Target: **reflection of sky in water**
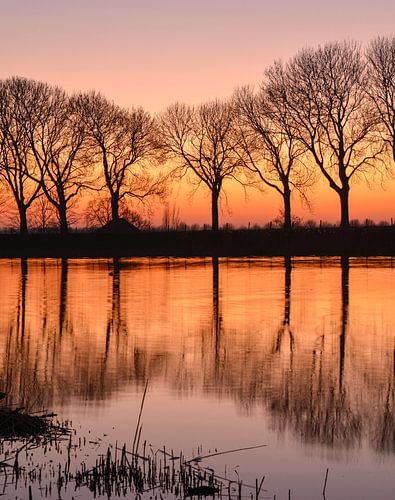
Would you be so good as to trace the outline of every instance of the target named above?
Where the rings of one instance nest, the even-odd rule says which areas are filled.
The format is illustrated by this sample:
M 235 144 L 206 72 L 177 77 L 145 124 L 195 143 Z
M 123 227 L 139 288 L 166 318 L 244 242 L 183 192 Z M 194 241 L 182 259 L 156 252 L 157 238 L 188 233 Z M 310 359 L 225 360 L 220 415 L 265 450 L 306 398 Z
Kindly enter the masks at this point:
M 96 434 L 108 434 L 108 440 L 131 441 L 144 381 L 149 378 L 149 390 L 144 411 L 143 437 L 156 447 L 164 445 L 189 455 L 196 447 L 226 449 L 265 443 L 267 448 L 210 460 L 217 469 L 237 470 L 247 483 L 264 474 L 266 489 L 284 496 L 290 487 L 294 498 L 319 498 L 326 469 L 330 469 L 327 498 L 369 498 L 377 493 L 382 498 L 390 498 L 393 490 L 394 442 L 394 344 L 395 320 L 391 309 L 395 290 L 395 276 L 390 260 L 293 259 L 292 267 L 281 259 L 220 260 L 219 265 L 209 259 L 136 259 L 121 261 L 118 266 L 107 260 L 69 260 L 67 264 L 54 260 L 31 260 L 22 268 L 19 260 L 0 260 L 0 279 L 6 291 L 0 304 L 0 371 L 4 386 L 15 403 L 54 409 Z

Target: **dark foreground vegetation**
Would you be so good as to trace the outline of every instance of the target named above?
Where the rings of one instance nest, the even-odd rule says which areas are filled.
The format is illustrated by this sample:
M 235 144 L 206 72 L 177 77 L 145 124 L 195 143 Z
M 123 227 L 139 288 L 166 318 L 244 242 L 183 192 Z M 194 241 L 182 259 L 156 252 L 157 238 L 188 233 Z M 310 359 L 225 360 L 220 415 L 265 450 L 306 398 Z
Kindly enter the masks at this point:
M 157 500 L 195 498 L 214 498 L 231 497 L 238 500 L 247 497 L 258 500 L 264 496 L 266 491 L 263 487 L 265 476 L 251 484 L 246 483 L 237 477 L 230 479 L 217 474 L 212 468 L 202 463 L 204 459 L 223 454 L 240 452 L 263 447 L 258 446 L 221 452 L 195 457 L 189 460 L 181 453 L 177 454 L 165 448 L 153 449 L 145 442 L 140 453 L 131 452 L 124 444 L 121 448 L 115 443 L 104 446 L 99 437 L 97 442 L 71 435 L 67 438 L 37 442 L 28 441 L 18 443 L 19 447 L 3 446 L 6 450 L 6 459 L 0 462 L 0 477 L 5 485 L 3 491 L 7 493 L 14 492 L 13 498 L 27 498 L 27 491 L 29 500 L 37 498 L 113 498 L 148 498 Z M 32 451 L 38 448 L 43 454 L 38 464 L 34 459 Z M 27 460 L 18 461 L 18 454 L 26 455 Z
M 0 234 L 0 257 L 116 257 L 139 256 L 177 256 L 182 257 L 205 256 L 236 256 L 329 255 L 362 256 L 381 255 L 390 256 L 395 255 L 395 226 L 373 226 L 343 229 L 338 227 L 326 228 L 301 228 L 289 230 L 279 229 L 212 231 L 144 231 L 124 234 L 110 233 L 77 232 L 66 235 L 55 234 Z
M 51 422 L 55 414 L 42 412 L 35 414 L 28 413 L 24 408 L 13 408 L 6 406 L 0 406 L 0 439 L 13 440 L 28 438 L 42 438 L 55 439 L 61 436 L 67 435 L 70 431 L 65 426 L 55 425 Z
M 205 454 L 201 453 L 189 460 L 181 453 L 177 454 L 165 448 L 153 449 L 145 440 L 140 447 L 141 427 L 141 415 L 144 403 L 143 399 L 132 447 L 129 451 L 125 443 L 121 448 L 117 443 L 104 445 L 102 439 L 80 436 L 66 423 L 52 423 L 53 414 L 30 414 L 22 408 L 12 408 L 4 405 L 0 408 L 0 495 L 9 495 L 12 489 L 14 498 L 46 498 L 61 498 L 68 494 L 93 498 L 129 497 L 134 494 L 136 498 L 147 497 L 153 499 L 197 497 L 220 497 L 224 495 L 241 500 L 243 494 L 249 492 L 251 498 L 259 499 L 265 477 L 258 479 L 251 486 L 238 479 L 230 479 L 216 474 L 214 470 L 202 463 L 205 459 L 224 454 L 241 452 L 267 446 L 261 445 Z

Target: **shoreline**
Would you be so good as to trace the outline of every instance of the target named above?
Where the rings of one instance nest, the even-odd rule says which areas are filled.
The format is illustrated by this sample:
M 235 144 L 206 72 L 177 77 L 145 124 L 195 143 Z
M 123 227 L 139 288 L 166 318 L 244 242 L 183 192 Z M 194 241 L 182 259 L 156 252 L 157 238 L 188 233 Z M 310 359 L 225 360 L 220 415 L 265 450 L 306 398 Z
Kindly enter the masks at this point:
M 0 258 L 23 257 L 126 257 L 138 256 L 209 257 L 298 256 L 395 256 L 395 226 L 369 226 L 354 228 L 296 228 L 291 230 L 271 229 L 222 230 L 217 232 L 208 231 L 145 231 L 125 233 L 73 232 L 66 235 L 55 233 L 34 233 L 26 235 L 4 233 L 0 235 Z

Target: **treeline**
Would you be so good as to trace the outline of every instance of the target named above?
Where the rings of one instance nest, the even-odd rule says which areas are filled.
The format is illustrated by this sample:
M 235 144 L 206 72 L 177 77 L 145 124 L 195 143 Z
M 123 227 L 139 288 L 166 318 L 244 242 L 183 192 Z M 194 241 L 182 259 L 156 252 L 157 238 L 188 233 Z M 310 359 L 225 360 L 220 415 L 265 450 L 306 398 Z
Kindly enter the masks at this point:
M 92 193 L 86 209 L 88 222 L 102 224 L 111 221 L 115 228 L 123 217 L 144 225 L 143 219 L 131 209 L 130 200 L 144 201 L 157 197 L 165 199 L 173 182 L 186 178 L 197 187 L 204 186 L 211 194 L 211 228 L 218 230 L 218 204 L 226 183 L 231 182 L 273 190 L 282 198 L 283 227 L 288 228 L 292 225 L 291 198 L 296 191 L 308 205 L 310 187 L 321 178 L 337 193 L 340 207 L 340 223 L 343 228 L 349 226 L 349 193 L 354 179 L 380 179 L 392 172 L 395 159 L 395 37 L 377 37 L 364 49 L 352 41 L 336 42 L 301 50 L 287 62 L 277 61 L 266 70 L 257 90 L 249 87 L 238 88 L 228 101 L 215 100 L 195 107 L 175 102 L 155 118 L 141 108 L 124 109 L 94 91 L 69 95 L 60 87 L 19 77 L 13 77 L 0 82 L 0 205 L 16 207 L 20 233 L 26 233 L 31 222 L 29 215 L 39 219 L 42 226 L 55 219 L 61 233 L 67 233 L 74 216 L 73 207 L 84 191 Z

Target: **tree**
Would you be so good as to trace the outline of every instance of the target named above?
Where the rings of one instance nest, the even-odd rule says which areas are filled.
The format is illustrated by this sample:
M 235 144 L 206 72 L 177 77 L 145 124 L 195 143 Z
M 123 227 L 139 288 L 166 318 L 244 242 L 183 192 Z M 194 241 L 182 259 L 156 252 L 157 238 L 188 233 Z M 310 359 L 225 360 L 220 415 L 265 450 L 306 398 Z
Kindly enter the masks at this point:
M 368 86 L 370 96 L 379 115 L 383 130 L 382 136 L 387 146 L 389 146 L 394 162 L 395 160 L 395 36 L 389 37 L 379 37 L 372 41 L 368 47 L 367 52 L 367 58 L 369 62 L 370 85 Z
M 153 165 L 158 161 L 160 153 L 157 140 L 157 128 L 154 120 L 148 113 L 141 108 L 133 109 L 129 111 L 123 109 L 108 100 L 98 93 L 92 92 L 78 95 L 75 102 L 78 118 L 85 128 L 93 150 L 95 160 L 102 164 L 104 179 L 104 187 L 108 190 L 111 206 L 111 218 L 116 228 L 120 218 L 119 213 L 121 200 L 128 197 L 143 201 L 152 196 L 160 196 L 165 192 L 164 180 L 159 176 L 154 177 L 150 172 Z
M 197 107 L 193 107 L 178 103 L 171 105 L 161 117 L 161 135 L 163 142 L 163 147 L 169 160 L 177 163 L 172 174 L 179 178 L 192 173 L 190 180 L 199 186 L 203 185 L 208 188 L 211 193 L 211 207 L 212 231 L 218 230 L 218 204 L 224 182 L 228 179 L 235 179 L 237 170 L 242 166 L 242 160 L 237 150 L 239 146 L 239 139 L 236 133 L 236 111 L 230 103 L 217 100 Z
M 26 111 L 30 117 L 28 124 L 27 131 L 33 153 L 40 171 L 40 179 L 44 193 L 48 200 L 55 207 L 61 233 L 66 234 L 69 229 L 69 213 L 82 189 L 92 185 L 92 165 L 89 161 L 86 146 L 86 137 L 84 125 L 78 119 L 75 109 L 75 99 L 67 96 L 63 89 L 53 87 L 41 82 L 30 81 L 33 97 L 29 102 L 25 102 Z
M 49 228 L 55 228 L 57 223 L 56 211 L 54 205 L 49 201 L 47 197 L 40 195 L 35 201 L 32 205 L 30 212 L 30 224 L 32 228 L 42 232 L 46 232 Z
M 112 219 L 112 213 L 110 200 L 107 197 L 99 196 L 90 200 L 85 211 L 85 215 L 87 226 L 91 228 L 100 227 L 110 223 Z M 120 218 L 125 220 L 137 227 L 139 229 L 149 229 L 151 226 L 150 220 L 144 217 L 132 208 L 124 197 L 119 204 L 119 214 Z
M 341 212 L 341 227 L 349 227 L 349 194 L 351 181 L 359 175 L 365 176 L 375 165 L 375 161 L 381 152 L 377 132 L 377 115 L 366 92 L 368 77 L 359 47 L 354 42 L 334 42 L 315 49 L 305 49 L 300 52 L 285 66 L 278 62 L 268 69 L 267 74 L 269 95 L 272 100 L 285 108 L 292 118 L 293 132 L 309 152 L 326 181 L 339 197 Z
M 239 131 L 246 157 L 245 171 L 253 183 L 257 177 L 263 184 L 281 195 L 283 203 L 283 227 L 288 229 L 292 226 L 291 203 L 291 193 L 293 189 L 297 190 L 306 202 L 305 189 L 313 183 L 312 171 L 307 169 L 303 161 L 305 148 L 301 142 L 296 139 L 291 118 L 287 110 L 278 99 L 273 99 L 266 86 L 266 82 L 263 82 L 258 92 L 254 93 L 251 88 L 245 87 L 238 90 L 235 95 L 236 106 L 239 111 L 240 126 Z
M 75 111 L 74 98 L 69 98 L 64 91 L 58 87 L 52 87 L 42 82 L 30 82 L 35 88 L 34 101 L 30 103 L 31 109 L 32 125 L 29 130 L 29 136 L 34 156 L 40 170 L 42 187 L 45 195 L 56 211 L 61 234 L 66 234 L 69 229 L 69 213 L 82 189 L 92 185 L 92 167 L 89 163 L 86 147 L 86 136 L 83 124 L 79 121 Z
M 12 194 L 18 210 L 20 234 L 28 233 L 27 211 L 36 198 L 40 195 L 41 183 L 35 180 L 39 175 L 38 168 L 33 156 L 30 142 L 26 132 L 26 125 L 29 121 L 29 117 L 26 112 L 24 104 L 31 96 L 31 89 L 28 80 L 20 78 L 11 78 L 0 83 L 0 178 Z
M 182 228 L 186 229 L 186 223 L 181 220 L 179 208 L 174 204 L 167 202 L 164 205 L 164 209 L 162 218 L 162 222 L 161 226 L 163 230 L 177 230 Z
M 72 102 L 61 88 L 51 86 L 45 83 L 18 77 L 5 80 L 5 86 L 10 89 L 10 94 L 15 102 L 14 114 L 20 135 L 13 142 L 13 149 L 25 147 L 29 161 L 32 166 L 27 170 L 25 165 L 26 178 L 34 182 L 34 185 L 41 187 L 45 195 L 56 211 L 60 226 L 61 233 L 66 233 L 68 229 L 68 212 L 80 190 L 89 182 L 87 163 L 83 148 L 85 134 L 81 123 L 77 121 Z M 19 169 L 24 168 L 20 161 Z

